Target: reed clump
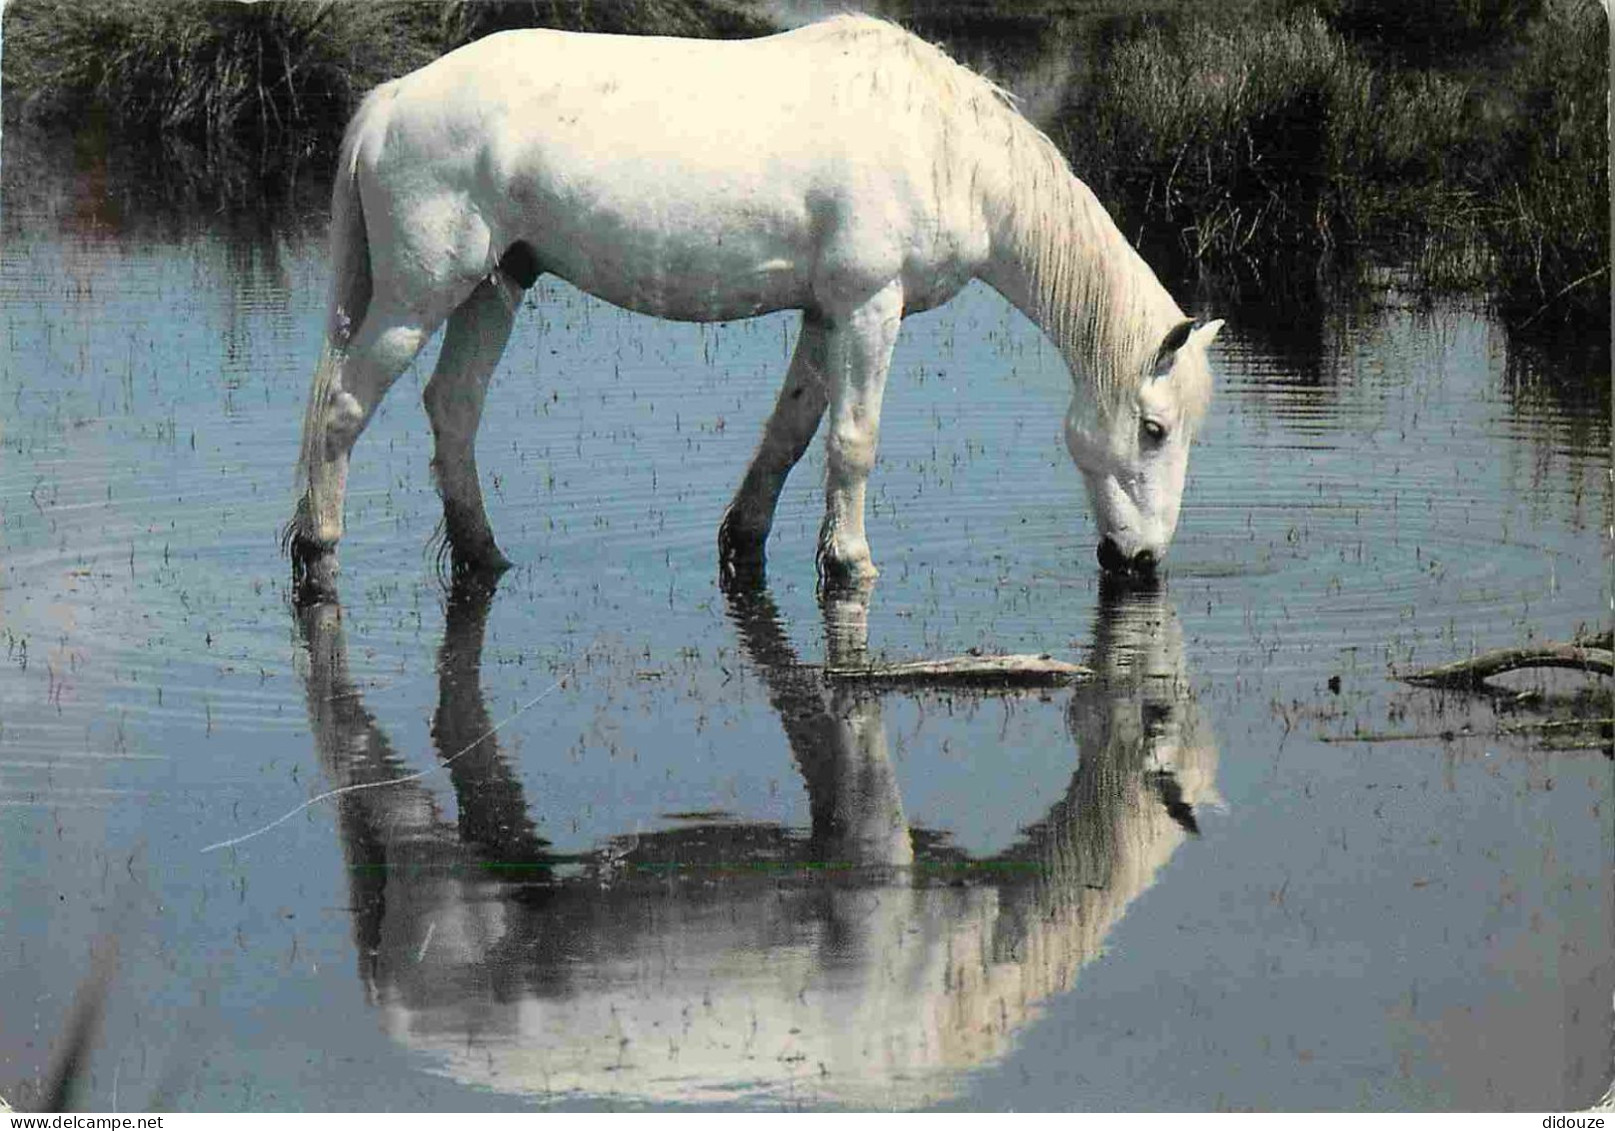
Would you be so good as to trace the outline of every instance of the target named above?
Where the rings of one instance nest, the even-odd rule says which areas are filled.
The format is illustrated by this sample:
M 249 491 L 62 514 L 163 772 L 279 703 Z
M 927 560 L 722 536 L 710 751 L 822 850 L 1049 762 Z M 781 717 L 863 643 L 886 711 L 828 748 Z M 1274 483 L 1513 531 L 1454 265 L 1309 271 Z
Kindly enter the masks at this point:
M 396 36 L 396 6 L 275 0 L 249 5 L 216 0 L 105 0 L 84 6 L 43 0 L 14 0 L 5 10 L 5 92 L 8 114 L 33 121 L 82 123 L 89 119 L 122 136 L 161 136 L 210 148 L 297 140 L 308 146 L 337 132 L 365 90 L 395 71 L 426 62 L 433 54 L 421 37 Z
M 159 137 L 216 151 L 231 148 L 306 152 L 334 147 L 349 116 L 368 89 L 492 31 L 527 25 L 628 33 L 718 36 L 755 34 L 770 27 L 742 5 L 716 0 L 266 0 L 249 4 L 228 0 L 99 0 L 91 5 L 62 0 L 12 0 L 4 6 L 4 98 L 9 122 L 99 124 L 127 138 Z
M 1606 15 L 1595 0 L 1554 4 L 1534 30 L 1514 79 L 1516 117 L 1509 125 L 1487 210 L 1489 242 L 1501 305 L 1513 324 L 1547 330 L 1572 324 L 1599 322 L 1607 329 L 1610 320 L 1609 33 Z
M 1256 276 L 1370 258 L 1411 266 L 1419 282 L 1436 289 L 1486 288 L 1510 320 L 1608 324 L 1609 208 L 1605 119 L 1607 23 L 1598 0 L 1545 0 L 1533 5 L 1495 0 L 1457 0 L 1453 24 L 1468 29 L 1441 65 L 1408 63 L 1404 56 L 1348 34 L 1371 3 L 1293 10 L 1262 23 L 1220 24 L 1205 18 L 1145 27 L 1113 45 L 1069 107 L 1070 145 L 1082 171 L 1136 237 L 1174 239 L 1184 254 L 1204 265 Z M 1477 13 L 1488 4 L 1509 9 L 1498 25 L 1483 28 Z
M 1245 260 L 1256 266 L 1278 254 L 1321 253 L 1380 234 L 1397 235 L 1415 219 L 1465 217 L 1474 205 L 1472 190 L 1456 172 L 1469 159 L 1464 88 L 1440 74 L 1402 75 L 1382 71 L 1313 11 L 1302 11 L 1269 25 L 1151 27 L 1117 46 L 1083 96 L 1080 114 L 1091 124 L 1093 151 L 1088 170 L 1133 225 L 1171 226 L 1195 259 Z
M 508 0 L 456 0 L 438 5 L 440 34 L 445 50 L 498 31 L 522 27 L 542 27 L 615 34 L 665 35 L 704 38 L 743 38 L 767 34 L 779 29 L 739 0 Z
M 1429 65 L 1451 58 L 1457 53 L 1483 52 L 1520 38 L 1545 11 L 1545 0 L 1440 0 L 1414 4 L 1403 0 L 1316 0 L 1311 6 L 1351 41 L 1410 64 Z

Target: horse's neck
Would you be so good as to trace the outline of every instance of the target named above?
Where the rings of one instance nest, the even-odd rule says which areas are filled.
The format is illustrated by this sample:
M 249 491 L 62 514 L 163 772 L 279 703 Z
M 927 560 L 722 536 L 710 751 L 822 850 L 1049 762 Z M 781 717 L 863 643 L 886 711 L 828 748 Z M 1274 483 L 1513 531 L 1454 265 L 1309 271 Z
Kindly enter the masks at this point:
M 1033 182 L 1023 180 L 1024 175 L 1004 177 L 988 188 L 985 204 L 993 226 L 991 255 L 979 275 L 1044 331 L 1061 352 L 1079 384 L 1113 385 L 1148 359 L 1144 356 L 1182 315 L 1172 298 L 1109 216 L 1092 191 L 1058 161 L 1040 162 Z M 1036 192 L 1024 191 L 1030 182 Z

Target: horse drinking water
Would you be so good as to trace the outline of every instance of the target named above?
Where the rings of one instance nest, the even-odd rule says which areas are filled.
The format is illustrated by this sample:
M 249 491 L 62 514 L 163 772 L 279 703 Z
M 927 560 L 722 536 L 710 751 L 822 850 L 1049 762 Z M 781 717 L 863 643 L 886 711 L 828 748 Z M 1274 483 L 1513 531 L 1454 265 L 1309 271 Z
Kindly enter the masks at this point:
M 514 30 L 478 41 L 369 94 L 346 131 L 333 195 L 331 291 L 325 340 L 306 411 L 300 466 L 304 492 L 285 536 L 304 598 L 332 597 L 350 451 L 385 393 L 439 326 L 447 322 L 440 357 L 425 390 L 447 546 L 456 572 L 505 568 L 485 512 L 472 450 L 489 378 L 506 343 L 522 293 L 546 272 L 628 310 L 684 321 L 733 320 L 791 308 L 803 312 L 799 339 L 762 441 L 719 527 L 723 572 L 759 571 L 782 485 L 827 414 L 827 498 L 817 560 L 827 582 L 875 576 L 863 520 L 887 372 L 902 317 L 946 303 L 972 278 L 983 279 L 1039 325 L 1063 353 L 1075 385 L 1063 432 L 1098 519 L 1100 564 L 1113 571 L 1152 570 L 1175 530 L 1191 438 L 1211 394 L 1205 351 L 1221 324 L 1195 325 L 1184 314 L 1046 137 L 1019 115 L 1004 92 L 891 23 L 846 15 L 769 38 L 724 42 Z

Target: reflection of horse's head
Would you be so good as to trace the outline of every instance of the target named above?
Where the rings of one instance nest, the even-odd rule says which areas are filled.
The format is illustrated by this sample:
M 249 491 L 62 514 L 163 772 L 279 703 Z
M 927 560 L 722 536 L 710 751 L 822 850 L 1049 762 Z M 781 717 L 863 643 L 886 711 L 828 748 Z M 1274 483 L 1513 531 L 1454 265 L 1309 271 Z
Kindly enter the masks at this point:
M 1102 585 L 1090 659 L 1098 680 L 1075 693 L 1069 714 L 1072 733 L 1084 759 L 1100 754 L 1155 787 L 1167 812 L 1189 832 L 1198 832 L 1193 804 L 1219 804 L 1214 785 L 1216 753 L 1190 686 L 1181 623 L 1162 586 L 1111 581 Z
M 640 833 L 560 866 L 527 816 L 521 788 L 492 740 L 477 676 L 487 598 L 451 601 L 439 665 L 440 695 L 433 735 L 460 814 L 457 827 L 440 819 L 430 791 L 395 756 L 348 674 L 339 610 L 327 605 L 301 614 L 307 636 L 309 705 L 322 764 L 338 785 L 374 785 L 343 794 L 339 830 L 353 875 L 361 975 L 393 1036 L 465 1082 L 525 1093 L 597 1095 L 652 1102 L 790 1095 L 796 1101 L 910 1106 L 954 1093 L 964 1072 L 996 1060 L 1052 996 L 1067 991 L 1116 923 L 1188 835 L 1194 804 L 1210 789 L 1216 758 L 1189 694 L 1176 615 L 1158 595 L 1102 603 L 1091 659 L 1101 678 L 1074 697 L 1068 718 L 1080 757 L 1065 796 L 1015 843 L 988 859 L 970 860 L 935 835 L 911 833 L 888 748 L 879 693 L 836 685 L 799 660 L 766 591 L 731 592 L 728 608 L 744 653 L 762 678 L 809 796 L 811 831 L 729 821 Z M 862 651 L 868 609 L 827 597 L 824 610 L 832 657 Z

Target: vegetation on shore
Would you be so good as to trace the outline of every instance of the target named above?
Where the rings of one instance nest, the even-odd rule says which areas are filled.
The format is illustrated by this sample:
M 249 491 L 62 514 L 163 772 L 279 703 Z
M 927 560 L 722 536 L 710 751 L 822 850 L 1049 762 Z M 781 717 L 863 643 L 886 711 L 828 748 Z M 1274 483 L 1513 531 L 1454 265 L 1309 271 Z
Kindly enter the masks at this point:
M 1109 16 L 1088 79 L 1070 93 L 1058 135 L 1079 170 L 1135 238 L 1268 295 L 1369 261 L 1411 268 L 1414 287 L 1486 290 L 1510 326 L 1549 331 L 1570 327 L 1609 337 L 1608 17 L 1596 0 L 1229 0 L 1204 6 L 1163 1 Z M 303 165 L 319 180 L 351 112 L 368 89 L 479 36 L 514 26 L 710 36 L 746 36 L 771 30 L 752 0 L 124 0 L 12 0 L 4 6 L 4 102 L 7 124 L 68 123 L 80 137 L 99 135 L 137 153 L 162 155 L 163 199 L 195 197 L 198 182 L 245 202 L 257 186 L 281 195 Z M 961 8 L 984 37 L 1058 8 L 1023 0 L 994 0 Z
M 445 52 L 498 30 L 524 25 L 607 32 L 731 37 L 763 33 L 772 28 L 737 0 L 266 0 L 249 4 L 231 0 L 103 0 L 83 5 L 62 0 L 12 0 L 4 6 L 4 99 L 8 121 L 97 123 L 124 137 L 185 144 L 211 151 L 331 152 L 358 101 L 373 86 L 423 65 Z
M 1205 16 L 1143 26 L 1109 44 L 1093 79 L 1068 105 L 1068 143 L 1082 172 L 1136 238 L 1176 243 L 1181 254 L 1204 266 L 1266 283 L 1372 259 L 1412 267 L 1412 284 L 1432 289 L 1487 289 L 1507 321 L 1517 327 L 1581 326 L 1608 336 L 1610 219 L 1606 106 L 1609 40 L 1607 17 L 1597 0 L 1465 0 L 1414 6 L 1383 0 L 1325 0 L 1254 22 L 1232 23 Z

